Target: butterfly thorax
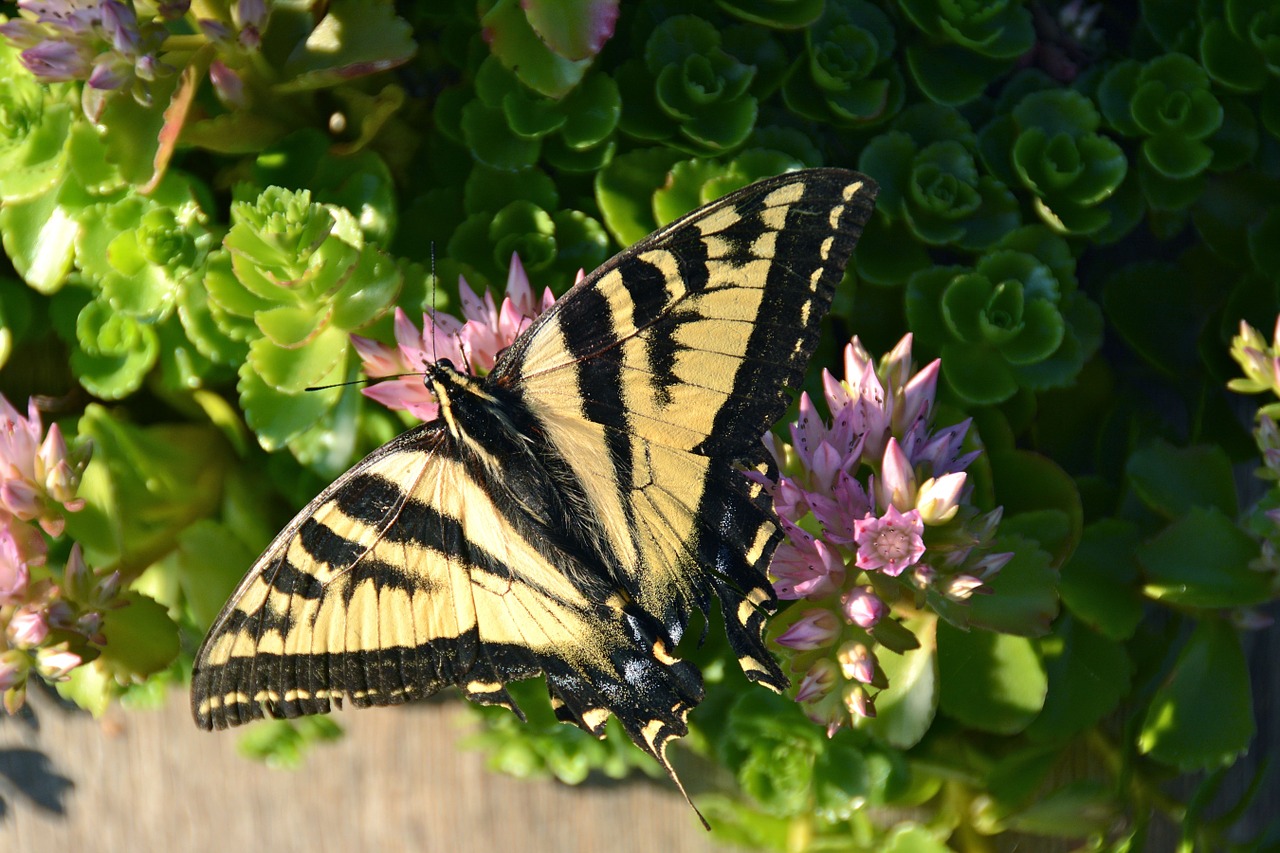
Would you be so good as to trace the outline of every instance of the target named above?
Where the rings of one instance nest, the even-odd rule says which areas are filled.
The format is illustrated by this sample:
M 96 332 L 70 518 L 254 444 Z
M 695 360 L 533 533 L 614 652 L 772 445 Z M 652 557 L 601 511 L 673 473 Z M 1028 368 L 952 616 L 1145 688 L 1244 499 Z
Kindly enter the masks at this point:
M 584 570 L 580 566 L 616 563 L 616 557 L 603 540 L 599 526 L 564 460 L 549 446 L 538 424 L 512 388 L 457 371 L 446 358 L 428 366 L 425 379 L 439 403 L 440 415 L 471 476 L 487 483 L 490 492 L 513 511 L 509 515 L 530 541 L 545 545 L 545 553 L 591 600 L 602 601 L 617 592 L 617 586 L 606 576 Z

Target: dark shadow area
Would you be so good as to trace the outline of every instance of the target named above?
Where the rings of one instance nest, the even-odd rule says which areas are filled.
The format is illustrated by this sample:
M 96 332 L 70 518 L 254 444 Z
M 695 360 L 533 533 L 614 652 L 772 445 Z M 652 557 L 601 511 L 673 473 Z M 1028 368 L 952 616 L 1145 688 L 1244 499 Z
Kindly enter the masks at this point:
M 56 772 L 48 756 L 34 749 L 22 748 L 2 748 L 0 752 L 0 774 L 9 784 L 4 788 L 18 791 L 33 803 L 38 809 L 61 816 L 66 814 L 65 798 L 74 785 L 71 779 Z M 0 795 L 0 823 L 8 816 L 9 806 L 4 795 Z

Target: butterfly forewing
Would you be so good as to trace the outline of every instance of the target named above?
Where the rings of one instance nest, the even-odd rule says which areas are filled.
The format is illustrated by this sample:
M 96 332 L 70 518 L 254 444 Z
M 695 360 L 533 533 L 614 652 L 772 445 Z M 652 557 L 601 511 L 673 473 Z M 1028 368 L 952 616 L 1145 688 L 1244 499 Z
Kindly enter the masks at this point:
M 782 413 L 817 341 L 819 325 L 870 209 L 875 185 L 852 171 L 814 169 L 760 182 L 694 212 L 622 253 L 574 287 L 509 348 L 484 383 L 458 384 L 456 398 L 441 402 L 450 417 L 411 430 L 369 456 L 322 493 L 274 540 L 231 598 L 197 654 L 192 687 L 193 712 L 204 728 L 222 728 L 267 715 L 288 717 L 327 711 L 334 700 L 363 705 L 396 704 L 456 684 L 474 701 L 516 708 L 504 684 L 543 672 L 557 716 L 600 736 L 608 715 L 617 716 L 632 739 L 670 770 L 665 745 L 687 732 L 686 715 L 703 697 L 700 673 L 671 653 L 692 614 L 720 601 L 729 641 L 748 677 L 780 690 L 788 683 L 762 642 L 766 617 L 777 605 L 765 572 L 780 535 L 765 496 L 741 471 L 763 464 L 762 435 Z
M 556 446 L 572 449 L 565 456 L 608 533 L 622 584 L 677 637 L 693 607 L 705 612 L 712 596 L 722 599 L 736 651 L 749 675 L 779 689 L 786 684 L 760 643 L 764 610 L 775 606 L 764 572 L 779 537 L 770 512 L 747 498 L 747 485 L 734 465 L 755 466 L 762 458 L 761 434 L 782 414 L 816 344 L 821 320 L 872 206 L 874 186 L 862 176 L 841 170 L 815 170 L 760 182 L 685 217 L 623 253 L 579 284 L 548 312 L 494 372 L 521 388 L 526 402 Z

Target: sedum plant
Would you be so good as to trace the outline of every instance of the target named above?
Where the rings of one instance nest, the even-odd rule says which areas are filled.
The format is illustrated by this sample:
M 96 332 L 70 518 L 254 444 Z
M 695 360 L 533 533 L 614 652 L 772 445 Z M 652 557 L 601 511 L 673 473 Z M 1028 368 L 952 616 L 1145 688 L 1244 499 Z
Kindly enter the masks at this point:
M 771 577 L 786 606 L 768 636 L 793 685 L 782 697 L 748 686 L 716 631 L 679 649 L 706 673 L 707 693 L 683 742 L 707 772 L 698 801 L 721 840 L 763 850 L 1251 849 L 1275 844 L 1274 773 L 1255 758 L 1270 673 L 1248 665 L 1277 599 L 1278 341 L 1280 266 L 1280 15 L 1263 0 L 1092 3 L 1081 0 L 533 0 L 514 2 L 20 0 L 0 5 L 0 690 L 11 713 L 39 680 L 95 715 L 115 702 L 151 702 L 188 676 L 192 650 L 254 557 L 296 509 L 360 456 L 436 410 L 419 376 L 308 391 L 310 387 L 419 371 L 428 357 L 480 371 L 584 271 L 689 210 L 763 177 L 819 164 L 862 169 L 881 185 L 879 199 L 794 409 L 767 440 L 775 468 L 755 476 L 785 531 Z M 656 769 L 613 728 L 602 742 L 555 721 L 535 682 L 513 688 L 531 722 L 486 713 L 478 742 L 504 771 L 579 780 Z M 329 721 L 260 725 L 245 737 L 248 754 L 289 765 L 341 732 Z

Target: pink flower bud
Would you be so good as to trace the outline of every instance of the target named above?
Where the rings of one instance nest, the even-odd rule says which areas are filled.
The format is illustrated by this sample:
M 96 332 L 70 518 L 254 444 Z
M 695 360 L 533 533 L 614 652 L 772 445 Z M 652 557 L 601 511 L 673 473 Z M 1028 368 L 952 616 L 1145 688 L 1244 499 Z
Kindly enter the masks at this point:
M 778 637 L 775 642 L 780 645 L 797 650 L 806 651 L 830 646 L 840 634 L 841 626 L 838 618 L 829 610 L 816 608 L 805 611 L 800 618 Z
M 930 586 L 934 584 L 938 577 L 938 572 L 931 566 L 927 564 L 919 564 L 912 569 L 912 578 L 916 586 L 922 589 Z
M 853 588 L 841 597 L 842 608 L 846 619 L 852 624 L 864 629 L 870 629 L 880 621 L 888 611 L 888 607 L 875 593 L 872 587 L 866 586 Z
M 23 681 L 26 671 L 28 658 L 23 652 L 16 650 L 0 653 L 0 691 L 7 691 L 19 684 Z
M 79 543 L 75 543 L 72 547 L 65 566 L 63 576 L 63 586 L 67 594 L 72 600 L 80 602 L 89 601 L 92 594 L 91 589 L 94 582 L 94 576 L 84 560 L 82 551 Z
M 7 631 L 10 642 L 15 646 L 22 648 L 29 648 L 36 647 L 45 640 L 49 632 L 49 627 L 40 608 L 34 605 L 25 605 L 17 610 L 10 619 Z
M 904 512 L 913 508 L 916 504 L 917 490 L 916 476 L 910 460 L 895 438 L 891 437 L 886 445 L 881 470 L 878 495 L 879 505 L 884 506 L 891 505 Z
M 873 699 L 862 684 L 851 683 L 846 685 L 842 697 L 847 710 L 854 716 L 865 718 L 874 718 L 876 714 Z
M 876 663 L 874 656 L 865 644 L 854 641 L 847 641 L 840 648 L 837 654 L 837 660 L 844 678 L 865 684 L 869 684 L 875 679 Z
M 904 434 L 918 422 L 926 419 L 932 410 L 936 394 L 937 381 L 940 371 L 941 359 L 936 359 L 912 377 L 903 390 L 900 406 L 893 412 L 893 427 L 896 434 Z
M 57 681 L 65 679 L 71 671 L 82 663 L 80 656 L 62 647 L 53 647 L 40 650 L 37 654 L 37 670 L 41 676 L 50 681 Z
M 919 511 L 921 519 L 926 525 L 941 525 L 951 520 L 958 512 L 959 500 L 967 479 L 967 474 L 963 472 L 954 472 L 935 479 L 931 478 L 920 485 L 916 500 L 915 506 Z
M 973 576 L 961 574 L 950 577 L 943 583 L 942 592 L 950 600 L 961 601 L 968 600 L 974 593 L 982 591 L 984 587 L 982 580 Z
M 913 335 L 907 332 L 882 360 L 880 373 L 883 377 L 886 385 L 895 390 L 903 389 L 908 382 L 912 365 L 912 349 Z
M 814 662 L 800 683 L 795 699 L 799 703 L 810 703 L 818 701 L 830 693 L 839 681 L 839 671 L 835 662 L 824 658 Z
M 219 60 L 215 59 L 210 65 L 209 74 L 215 93 L 224 106 L 231 110 L 243 107 L 247 104 L 243 80 L 239 74 Z

